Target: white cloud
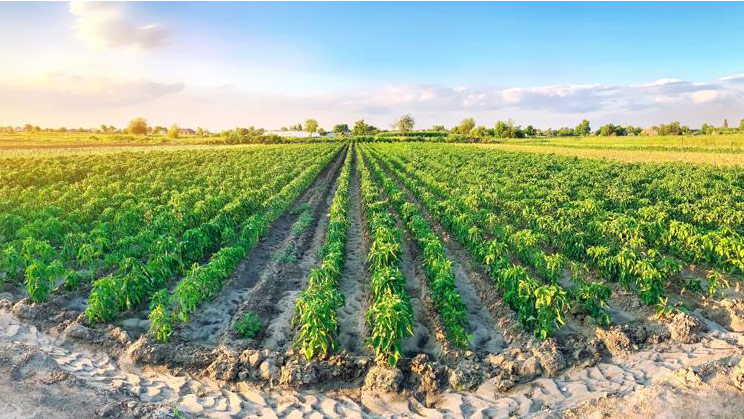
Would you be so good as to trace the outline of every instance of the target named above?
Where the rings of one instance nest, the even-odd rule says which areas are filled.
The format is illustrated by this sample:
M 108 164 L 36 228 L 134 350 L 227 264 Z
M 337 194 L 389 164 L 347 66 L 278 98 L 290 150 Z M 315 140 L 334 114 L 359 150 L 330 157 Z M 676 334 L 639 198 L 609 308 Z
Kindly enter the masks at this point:
M 116 2 L 100 2 L 72 1 L 70 5 L 70 11 L 76 18 L 74 28 L 79 39 L 96 48 L 107 49 L 122 47 L 127 47 L 135 49 L 150 49 L 160 47 L 166 43 L 169 35 L 168 29 L 158 24 L 150 24 L 138 26 L 130 22 L 124 15 L 124 4 Z
M 694 92 L 690 95 L 693 102 L 696 103 L 707 103 L 715 101 L 723 96 L 725 94 L 719 90 L 699 90 L 701 91 Z
M 744 113 L 744 84 L 721 82 L 666 80 L 633 85 L 582 84 L 521 87 L 473 87 L 424 84 L 392 84 L 361 89 L 302 95 L 261 93 L 243 90 L 235 82 L 212 87 L 159 82 L 141 78 L 98 78 L 76 73 L 61 74 L 55 73 L 26 85 L 0 86 L 0 125 L 30 122 L 52 125 L 96 126 L 102 123 L 123 124 L 134 116 L 141 115 L 160 125 L 174 123 L 184 126 L 200 126 L 216 129 L 253 125 L 268 128 L 276 128 L 315 117 L 326 129 L 336 123 L 363 119 L 385 129 L 399 114 L 410 113 L 416 118 L 417 126 L 425 128 L 434 124 L 453 125 L 466 116 L 473 116 L 479 124 L 490 126 L 496 121 L 511 118 L 518 124 L 542 127 L 572 126 L 587 117 L 595 127 L 608 122 L 646 126 L 677 120 L 692 127 L 705 123 L 719 123 L 725 118 L 737 121 Z

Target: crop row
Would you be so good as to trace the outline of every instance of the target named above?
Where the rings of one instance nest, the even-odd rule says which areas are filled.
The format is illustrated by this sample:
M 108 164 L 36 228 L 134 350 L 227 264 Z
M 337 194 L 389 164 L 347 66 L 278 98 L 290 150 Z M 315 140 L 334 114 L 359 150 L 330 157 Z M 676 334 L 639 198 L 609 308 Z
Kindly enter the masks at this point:
M 172 332 L 174 322 L 187 322 L 190 315 L 196 312 L 199 304 L 207 300 L 220 291 L 224 282 L 277 218 L 286 211 L 297 198 L 315 179 L 337 153 L 333 152 L 318 156 L 306 165 L 301 174 L 283 187 L 280 191 L 263 202 L 260 210 L 246 219 L 239 233 L 230 235 L 227 240 L 223 239 L 223 247 L 213 254 L 206 264 L 194 264 L 191 269 L 176 285 L 172 293 L 168 294 L 167 289 L 162 289 L 156 293 L 156 297 L 152 300 L 149 318 L 151 322 L 150 332 L 160 341 L 166 341 Z
M 471 214 L 470 220 L 473 224 L 463 223 L 456 224 L 460 230 L 456 233 L 460 237 L 471 236 L 475 239 L 482 234 L 488 243 L 489 260 L 502 257 L 506 260 L 517 260 L 551 285 L 558 287 L 564 286 L 559 281 L 568 268 L 571 280 L 571 287 L 567 289 L 568 295 L 583 311 L 592 316 L 596 323 L 602 325 L 609 324 L 610 320 L 607 302 L 611 293 L 608 287 L 600 282 L 586 279 L 587 268 L 582 264 L 573 262 L 567 265 L 567 258 L 559 253 L 547 254 L 540 245 L 541 236 L 528 229 L 519 230 L 494 213 L 474 210 L 463 203 L 454 191 L 448 190 L 446 186 L 431 179 L 423 180 L 427 176 L 419 172 L 415 172 L 392 157 L 380 158 L 385 168 L 398 176 L 409 189 L 416 192 L 419 199 L 433 207 L 440 207 L 442 212 L 452 214 Z M 557 290 L 558 296 L 563 294 Z
M 371 244 L 368 254 L 371 302 L 366 317 L 370 332 L 369 344 L 375 352 L 377 361 L 396 365 L 402 356 L 402 340 L 413 334 L 413 314 L 411 304 L 405 288 L 406 280 L 401 270 L 402 234 L 398 228 L 388 203 L 375 183 L 369 170 L 362 162 L 361 153 L 358 148 L 356 150 L 362 202 L 367 231 L 370 236 Z
M 423 264 L 429 284 L 431 298 L 441 320 L 448 339 L 455 347 L 464 348 L 469 345 L 467 308 L 457 290 L 455 283 L 455 276 L 452 270 L 452 262 L 446 257 L 442 241 L 434 232 L 428 222 L 422 217 L 418 208 L 415 204 L 407 201 L 405 194 L 398 190 L 395 184 L 381 169 L 373 159 L 367 158 L 368 162 L 375 179 L 381 184 L 403 220 L 406 227 L 423 253 Z
M 398 173 L 398 177 L 410 191 L 444 227 L 450 231 L 460 242 L 464 244 L 475 258 L 485 265 L 496 286 L 501 292 L 505 302 L 518 313 L 519 322 L 527 329 L 534 331 L 535 335 L 543 339 L 548 337 L 563 323 L 565 314 L 569 307 L 569 301 L 566 291 L 558 284 L 542 284 L 530 274 L 524 267 L 511 262 L 506 251 L 505 244 L 496 240 L 487 240 L 482 231 L 474 222 L 474 213 L 461 211 L 445 198 L 438 198 L 426 192 L 415 179 L 404 177 Z
M 298 328 L 295 339 L 295 344 L 309 361 L 317 356 L 325 356 L 337 349 L 338 321 L 336 310 L 344 304 L 344 296 L 338 292 L 337 288 L 345 260 L 345 252 L 348 228 L 349 189 L 353 155 L 352 147 L 348 146 L 345 161 L 338 179 L 332 203 L 330 207 L 325 242 L 320 252 L 321 262 L 319 266 L 312 269 L 308 277 L 308 284 L 296 301 L 293 325 Z

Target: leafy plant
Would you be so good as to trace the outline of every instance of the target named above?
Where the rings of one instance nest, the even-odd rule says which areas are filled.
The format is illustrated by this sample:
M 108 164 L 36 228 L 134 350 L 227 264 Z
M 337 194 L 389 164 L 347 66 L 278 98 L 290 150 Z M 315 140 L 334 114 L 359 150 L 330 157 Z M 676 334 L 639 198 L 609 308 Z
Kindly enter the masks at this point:
M 243 313 L 239 320 L 234 323 L 233 328 L 238 334 L 244 338 L 252 338 L 261 331 L 262 327 L 261 321 L 255 313 L 250 311 Z

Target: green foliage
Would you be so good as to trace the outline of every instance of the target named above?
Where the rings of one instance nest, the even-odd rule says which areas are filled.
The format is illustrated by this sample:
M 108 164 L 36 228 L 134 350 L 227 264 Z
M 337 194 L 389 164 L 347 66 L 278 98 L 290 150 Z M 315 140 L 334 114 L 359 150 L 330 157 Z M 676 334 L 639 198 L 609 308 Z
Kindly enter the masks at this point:
M 261 321 L 255 313 L 249 311 L 244 313 L 238 320 L 234 323 L 233 328 L 240 336 L 247 339 L 252 338 L 261 331 L 262 327 Z

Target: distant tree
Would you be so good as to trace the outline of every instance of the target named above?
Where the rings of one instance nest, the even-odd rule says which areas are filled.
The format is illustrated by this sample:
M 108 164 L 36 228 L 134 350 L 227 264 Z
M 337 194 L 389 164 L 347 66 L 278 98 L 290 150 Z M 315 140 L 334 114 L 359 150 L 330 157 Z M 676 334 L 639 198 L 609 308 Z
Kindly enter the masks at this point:
M 447 129 L 442 125 L 433 125 L 431 129 L 432 131 L 441 132 L 447 131 Z
M 60 132 L 67 132 L 67 128 L 65 127 L 61 127 L 57 130 Z
M 739 131 L 743 133 L 744 133 L 744 117 L 740 122 Z
M 520 126 L 515 126 L 510 118 L 508 121 L 499 121 L 495 124 L 493 132 L 496 138 L 524 138 L 526 133 L 522 130 Z
M 399 118 L 394 122 L 393 127 L 397 130 L 401 132 L 408 132 L 414 129 L 415 122 L 414 118 L 409 114 L 405 114 Z
M 354 124 L 352 131 L 352 135 L 356 136 L 369 135 L 376 129 L 370 125 L 366 124 L 364 120 L 357 120 Z
M 661 124 L 658 130 L 660 135 L 682 135 L 682 128 L 677 120 L 668 124 Z
M 469 118 L 464 118 L 455 128 L 457 133 L 466 135 L 468 134 L 475 128 L 476 124 L 475 120 L 471 117 L 467 117 Z
M 576 131 L 573 129 L 569 127 L 561 127 L 557 132 L 557 136 L 562 137 L 573 136 L 577 135 Z
M 200 138 L 204 137 L 205 136 L 205 132 L 202 127 L 197 127 L 195 131 L 195 135 Z
M 598 131 L 598 135 L 603 136 L 610 136 L 625 135 L 621 133 L 626 131 L 621 127 L 610 123 L 600 127 Z
M 581 136 L 585 136 L 590 134 L 591 133 L 591 129 L 589 121 L 587 119 L 583 119 L 576 127 L 575 130 L 575 134 Z
M 509 124 L 506 122 L 502 121 L 498 121 L 495 125 L 494 130 L 494 136 L 498 138 L 508 138 L 509 132 Z
M 728 120 L 726 119 L 724 119 L 724 122 L 723 127 L 724 131 L 727 131 L 729 127 L 728 124 Z
M 179 138 L 179 127 L 175 124 L 173 124 L 167 132 L 167 138 L 171 139 L 175 139 Z
M 127 130 L 130 134 L 139 135 L 145 135 L 147 132 L 147 122 L 143 117 L 139 117 L 130 121 Z
M 319 127 L 318 124 L 317 120 L 313 119 L 309 119 L 305 121 L 305 131 L 307 131 L 310 135 L 311 136 L 316 132 L 317 132 Z
M 527 125 L 527 126 L 524 131 L 526 136 L 530 137 L 534 137 L 537 133 L 535 129 L 532 125 Z
M 26 132 L 32 132 L 34 127 L 30 124 L 25 124 L 23 130 Z
M 319 135 L 320 137 L 321 135 L 321 137 L 326 135 L 327 133 L 328 132 L 323 129 L 324 128 L 319 128 L 317 131 Z
M 701 127 L 701 132 L 704 134 L 709 135 L 713 133 L 715 129 L 714 128 L 714 127 L 706 123 L 703 123 Z
M 365 122 L 364 120 L 359 120 L 354 123 L 354 126 L 352 130 L 352 135 L 358 136 L 365 135 L 366 135 L 368 126 Z
M 350 130 L 347 124 L 336 124 L 331 131 L 339 135 L 344 135 L 349 134 Z
M 481 139 L 489 136 L 489 129 L 484 126 L 477 126 L 467 133 L 468 136 L 472 138 L 476 138 Z

